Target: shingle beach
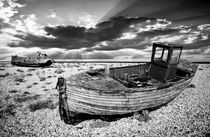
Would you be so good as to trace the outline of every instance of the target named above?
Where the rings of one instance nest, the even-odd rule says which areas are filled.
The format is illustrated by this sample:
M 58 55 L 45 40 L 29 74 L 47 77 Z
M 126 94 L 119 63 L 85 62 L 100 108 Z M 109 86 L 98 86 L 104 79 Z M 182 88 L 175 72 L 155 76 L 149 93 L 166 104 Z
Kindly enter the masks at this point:
M 51 67 L 47 68 L 31 68 L 11 66 L 9 63 L 0 63 L 0 137 L 36 136 L 44 137 L 51 136 L 61 137 L 64 136 L 80 136 L 84 137 L 95 136 L 105 137 L 110 136 L 125 136 L 129 137 L 140 136 L 153 137 L 157 136 L 180 137 L 178 136 L 206 137 L 210 135 L 210 65 L 200 65 L 193 80 L 188 88 L 176 98 L 166 105 L 154 110 L 149 111 L 149 120 L 140 120 L 133 117 L 125 117 L 115 121 L 104 121 L 100 119 L 94 119 L 86 120 L 74 125 L 64 123 L 60 118 L 58 108 L 58 93 L 55 89 L 58 76 L 68 76 L 91 68 L 91 66 L 97 67 L 101 67 L 105 65 L 84 64 L 86 63 L 76 64 L 78 63 L 70 64 L 67 63 L 63 64 L 55 64 Z

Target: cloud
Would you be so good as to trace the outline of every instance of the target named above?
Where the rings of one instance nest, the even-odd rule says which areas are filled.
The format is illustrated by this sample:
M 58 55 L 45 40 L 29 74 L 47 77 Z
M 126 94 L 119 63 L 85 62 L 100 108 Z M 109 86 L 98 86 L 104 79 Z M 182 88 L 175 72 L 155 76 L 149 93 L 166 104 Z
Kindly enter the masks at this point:
M 4 48 L 0 48 L 0 54 L 5 54 L 9 53 L 9 50 Z
M 96 18 L 94 16 L 87 13 L 83 13 L 83 14 L 78 16 L 78 18 L 77 25 L 80 26 L 87 28 L 91 28 L 95 27 L 96 23 L 94 18 Z
M 139 25 L 135 28 L 138 29 L 138 32 L 152 31 L 155 30 L 162 30 L 167 29 L 165 28 L 173 22 L 168 21 L 165 19 L 158 19 L 155 21 L 148 20 L 143 24 L 144 23 L 138 24 L 136 25 Z
M 47 34 L 43 28 L 45 28 L 36 22 L 37 20 L 37 18 L 35 14 L 29 14 L 31 15 L 23 16 L 22 17 L 22 18 L 18 20 L 15 20 L 11 25 L 13 26 L 14 30 L 19 31 L 26 34 L 29 33 L 27 34 L 31 34 L 39 36 L 45 36 L 46 38 L 46 34 Z
M 20 15 L 20 17 L 15 19 L 13 19 L 14 16 L 19 13 L 19 9 L 25 6 L 26 5 L 20 4 L 16 1 L 18 0 L 2 0 L 4 1 L 0 1 L 0 40 L 1 38 L 0 44 L 5 46 L 9 44 L 14 45 L 19 45 L 17 44 L 28 42 L 28 39 L 26 42 L 24 38 L 29 37 L 32 35 L 37 36 L 50 37 L 49 35 L 45 35 L 47 34 L 41 25 L 37 23 L 37 18 L 35 14 L 25 15 Z
M 197 26 L 197 29 L 202 31 L 203 30 L 209 30 L 210 32 L 210 24 L 204 24 Z
M 48 38 L 47 36 L 35 35 L 37 34 L 35 30 L 32 32 L 28 30 L 27 32 L 28 32 L 26 36 L 24 35 L 16 35 L 16 38 L 17 37 L 23 40 L 24 41 L 17 44 L 10 44 L 7 46 L 14 47 L 28 47 L 26 48 L 35 47 L 48 48 L 53 47 L 57 47 L 72 50 L 70 49 L 90 48 L 94 47 L 96 44 L 105 41 L 112 41 L 122 36 L 123 35 L 122 33 L 128 29 L 129 25 L 139 20 L 144 20 L 144 18 L 140 18 L 134 19 L 130 18 L 128 19 L 121 17 L 117 18 L 114 18 L 109 21 L 97 24 L 95 28 L 92 28 L 88 29 L 84 27 L 76 26 L 63 26 L 49 27 L 45 27 L 44 31 L 48 33 Z M 36 17 L 32 15 L 29 19 L 30 25 L 31 26 L 35 25 L 34 21 L 32 20 Z M 35 26 L 34 28 L 35 29 L 37 30 Z M 43 31 L 43 34 L 44 35 L 45 34 Z M 22 26 L 24 25 L 19 25 Z
M 172 22 L 165 19 L 146 18 L 140 17 L 133 18 L 129 17 L 123 17 L 121 16 L 112 18 L 109 20 L 95 24 L 94 20 L 94 16 L 89 15 L 89 14 L 85 12 L 83 16 L 78 16 L 79 19 L 76 26 L 70 25 L 42 26 L 37 23 L 37 16 L 34 14 L 26 15 L 22 15 L 21 18 L 14 21 L 9 24 L 11 28 L 6 28 L 6 24 L 2 25 L 4 29 L 0 30 L 8 37 L 10 36 L 10 40 L 8 46 L 14 48 L 22 47 L 30 49 L 36 47 L 47 50 L 53 48 L 65 49 L 69 53 L 65 52 L 65 56 L 61 56 L 59 52 L 54 53 L 50 53 L 52 57 L 59 58 L 69 58 L 73 59 L 75 57 L 73 53 L 75 52 L 76 58 L 114 58 L 113 54 L 109 54 L 114 52 L 116 56 L 123 56 L 127 58 L 132 58 L 132 56 L 140 57 L 151 50 L 151 46 L 153 42 L 166 42 L 184 45 L 186 49 L 198 49 L 201 47 L 206 47 L 209 43 L 210 24 L 204 24 L 196 26 L 188 27 L 190 26 L 178 26 L 174 27 Z M 144 53 L 132 55 L 128 55 L 124 56 L 125 52 L 118 52 L 124 49 L 133 49 L 139 51 L 144 51 Z M 52 10 L 50 15 L 56 16 Z M 83 52 L 79 54 L 76 54 L 78 50 L 79 51 Z M 108 53 L 103 53 L 106 51 Z
M 52 11 L 54 10 L 49 10 L 50 14 L 46 17 L 49 18 L 56 18 L 57 16 L 56 12 Z
M 0 13 L 0 17 L 3 21 L 5 23 L 9 23 L 12 16 L 13 17 L 17 12 L 18 14 L 18 9 L 24 6 L 25 5 L 20 4 L 16 2 L 18 0 L 4 0 L 0 2 L 0 10 L 1 8 Z
M 24 6 L 25 5 L 22 5 L 15 2 L 17 1 L 13 0 L 15 1 L 9 0 L 2 0 L 4 1 L 0 1 L 0 34 L 1 36 L 1 33 L 4 33 L 2 32 L 1 31 L 1 30 L 7 28 L 12 28 L 11 23 L 11 19 L 14 15 L 18 13 L 18 9 Z
M 127 33 L 123 33 L 121 37 L 117 39 L 134 39 L 137 35 L 135 33 L 129 32 L 125 32 Z
M 11 47 L 20 47 L 29 48 L 38 47 L 44 49 L 55 48 L 59 48 L 60 43 L 63 46 L 61 47 L 60 48 L 62 48 L 68 47 L 68 43 L 65 41 L 64 41 L 57 39 L 41 36 L 31 35 L 33 34 L 27 34 L 27 36 L 23 35 L 15 35 L 15 37 L 20 39 L 22 40 L 18 43 L 9 43 L 8 46 Z
M 13 19 L 14 16 L 19 13 L 19 9 L 25 6 L 25 5 L 20 4 L 15 0 L 2 0 L 4 1 L 0 1 L 0 46 L 11 50 L 11 53 L 17 53 L 18 51 L 23 49 L 21 48 L 25 46 L 18 46 L 18 48 L 11 49 L 12 48 L 7 46 L 10 44 L 13 45 L 17 45 L 21 43 L 23 44 L 30 43 L 29 40 L 25 40 L 26 37 L 33 35 L 34 37 L 36 36 L 40 36 L 51 37 L 44 34 L 46 34 L 46 33 L 41 27 L 40 25 L 36 23 L 37 18 L 35 14 L 28 15 L 26 16 L 22 15 L 21 14 L 19 19 Z M 6 58 L 11 55 L 8 55 L 3 58 Z M 8 53 L 4 50 L 1 50 L 6 53 Z
M 196 54 L 202 54 L 206 52 L 208 48 L 204 47 L 205 48 L 196 49 L 184 50 L 183 52 L 186 54 L 191 54 L 189 55 Z
M 208 46 L 204 53 L 205 54 L 210 55 L 210 46 Z
M 9 28 L 11 26 L 9 24 L 4 22 L 4 20 L 0 18 L 0 30 L 3 28 Z

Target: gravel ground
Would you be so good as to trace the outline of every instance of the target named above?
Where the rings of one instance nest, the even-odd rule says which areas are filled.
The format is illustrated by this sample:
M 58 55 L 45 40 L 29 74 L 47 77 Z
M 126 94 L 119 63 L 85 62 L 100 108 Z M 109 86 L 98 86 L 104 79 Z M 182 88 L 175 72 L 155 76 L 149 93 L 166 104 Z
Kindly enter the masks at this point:
M 76 125 L 69 125 L 60 120 L 57 104 L 54 108 L 45 108 L 41 109 L 31 112 L 26 106 L 34 101 L 28 101 L 21 103 L 14 102 L 13 96 L 20 93 L 15 91 L 11 91 L 11 93 L 5 93 L 9 91 L 1 91 L 4 90 L 8 90 L 8 84 L 6 80 L 1 78 L 0 103 L 0 136 L 5 137 L 16 136 L 44 136 L 42 137 L 51 136 L 100 136 L 125 136 L 129 137 L 136 136 L 149 136 L 147 137 L 156 136 L 200 136 L 207 136 L 207 133 L 210 133 L 210 65 L 200 65 L 192 82 L 196 86 L 188 88 L 181 94 L 176 98 L 165 106 L 162 107 L 149 113 L 150 120 L 146 122 L 144 121 L 140 121 L 131 117 L 123 118 L 119 120 L 111 122 L 103 121 L 99 119 L 89 120 L 84 121 Z M 57 96 L 55 91 L 50 92 L 46 92 L 46 94 L 53 94 L 49 97 L 55 101 L 58 100 L 58 96 Z M 7 109 L 3 111 L 1 110 L 6 107 Z M 52 84 L 54 84 L 52 80 Z M 7 86 L 7 88 L 3 87 Z

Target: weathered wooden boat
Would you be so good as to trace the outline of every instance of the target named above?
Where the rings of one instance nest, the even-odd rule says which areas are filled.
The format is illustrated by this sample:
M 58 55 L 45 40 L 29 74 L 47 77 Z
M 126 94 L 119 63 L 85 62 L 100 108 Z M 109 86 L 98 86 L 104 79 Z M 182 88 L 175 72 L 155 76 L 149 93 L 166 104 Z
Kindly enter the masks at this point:
M 180 60 L 180 57 L 183 47 L 171 44 L 155 43 L 153 45 L 151 61 L 150 63 L 140 64 L 138 65 L 103 69 L 88 71 L 64 78 L 59 76 L 56 88 L 59 93 L 59 109 L 61 118 L 68 121 L 70 117 L 76 114 L 101 115 L 105 115 L 109 116 L 114 115 L 121 115 L 159 106 L 170 101 L 179 95 L 188 85 L 191 81 L 197 69 L 197 65 L 192 64 L 187 61 Z
M 55 61 L 46 57 L 39 57 L 41 56 L 35 57 L 31 57 L 33 58 L 27 57 L 22 57 L 15 55 L 16 56 L 12 56 L 11 60 L 11 64 L 14 65 L 18 66 L 31 67 L 44 67 L 49 66 Z

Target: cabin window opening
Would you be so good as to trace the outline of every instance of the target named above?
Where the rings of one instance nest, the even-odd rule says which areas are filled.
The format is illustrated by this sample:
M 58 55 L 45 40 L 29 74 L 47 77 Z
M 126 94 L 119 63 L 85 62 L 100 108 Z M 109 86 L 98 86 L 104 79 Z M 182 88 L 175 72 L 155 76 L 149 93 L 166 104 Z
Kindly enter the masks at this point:
M 155 52 L 155 56 L 154 60 L 158 61 L 156 60 L 162 60 L 162 58 L 163 48 L 161 47 L 157 47 Z
M 179 62 L 181 51 L 180 49 L 174 49 L 173 52 L 171 59 L 171 64 L 175 64 Z
M 168 56 L 168 49 L 165 49 L 163 50 L 162 61 L 167 62 Z
M 153 60 L 160 61 L 167 62 L 169 50 L 165 48 L 159 47 L 157 47 L 155 53 L 155 59 Z

